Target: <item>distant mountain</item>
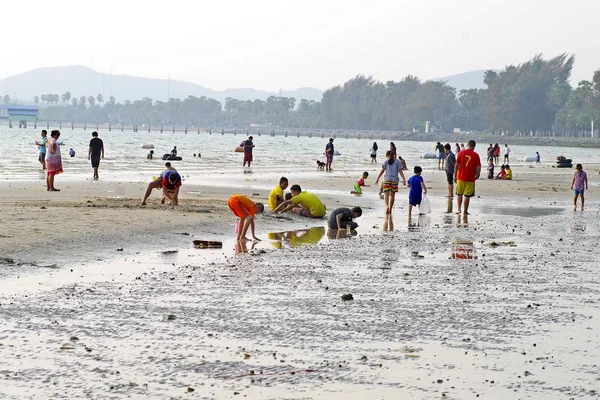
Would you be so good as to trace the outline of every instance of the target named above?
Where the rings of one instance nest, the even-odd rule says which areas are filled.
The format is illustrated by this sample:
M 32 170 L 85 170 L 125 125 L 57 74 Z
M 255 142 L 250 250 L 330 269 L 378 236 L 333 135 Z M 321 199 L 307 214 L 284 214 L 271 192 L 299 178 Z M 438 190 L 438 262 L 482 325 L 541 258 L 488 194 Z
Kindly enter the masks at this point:
M 485 71 L 487 70 L 476 70 L 445 77 L 432 79 L 434 81 L 446 81 L 449 86 L 456 88 L 457 93 L 463 89 L 484 89 L 488 87 L 483 82 Z M 500 72 L 500 70 L 493 70 L 497 72 Z
M 106 102 L 112 92 L 118 102 L 139 100 L 146 97 L 156 100 L 167 101 L 168 97 L 184 99 L 190 95 L 199 97 L 204 96 L 216 99 L 224 103 L 226 97 L 233 97 L 240 100 L 265 99 L 272 95 L 279 95 L 279 93 L 258 90 L 250 88 L 230 89 L 222 91 L 216 91 L 193 83 L 176 80 L 158 79 L 147 78 L 124 75 L 114 75 L 98 72 L 90 68 L 82 66 L 66 66 L 62 67 L 49 67 L 37 69 L 7 78 L 8 82 L 8 93 L 11 97 L 15 95 L 17 99 L 32 102 L 34 97 L 43 94 L 56 94 L 61 95 L 67 91 L 71 93 L 72 97 L 93 96 L 102 93 Z M 297 102 L 301 99 L 320 101 L 323 91 L 313 88 L 300 88 L 296 90 L 282 90 L 281 95 L 296 98 Z M 3 92 L 7 84 L 3 78 L 0 82 L 0 92 Z

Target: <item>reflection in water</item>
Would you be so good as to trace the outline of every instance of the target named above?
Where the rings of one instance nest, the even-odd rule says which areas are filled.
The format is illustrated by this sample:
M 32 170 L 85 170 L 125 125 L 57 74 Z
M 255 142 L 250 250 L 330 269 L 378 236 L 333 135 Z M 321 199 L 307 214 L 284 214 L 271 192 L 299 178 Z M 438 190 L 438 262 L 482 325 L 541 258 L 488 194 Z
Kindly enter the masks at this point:
M 253 250 L 257 243 L 258 242 L 252 241 L 253 242 L 240 241 L 236 241 L 235 248 L 235 254 L 247 253 L 249 249 L 250 250 Z
M 574 221 L 571 225 L 569 231 L 572 233 L 578 233 L 586 231 L 587 226 L 586 225 L 584 221 Z
M 460 226 L 467 227 L 468 227 L 468 218 L 469 214 L 457 214 L 457 218 L 456 221 L 457 227 L 462 227 Z
M 486 205 L 485 209 L 482 209 L 483 212 L 488 214 L 507 215 L 517 216 L 524 217 L 533 217 L 544 216 L 548 215 L 557 214 L 564 211 L 564 208 L 560 207 L 523 207 L 513 206 L 491 205 Z
M 349 231 L 345 229 L 329 229 L 328 228 L 327 233 L 328 238 L 333 240 L 338 239 L 350 237 L 358 235 L 358 231 L 354 230 Z
M 453 244 L 452 252 L 451 257 L 453 259 L 470 259 L 477 258 L 474 255 L 474 246 L 472 241 L 467 241 L 455 240 Z
M 411 217 L 413 216 L 409 214 L 408 219 L 408 230 L 411 231 L 417 231 L 418 229 L 427 225 L 430 223 L 430 217 L 427 215 L 419 215 L 417 219 L 416 220 Z
M 392 218 L 392 214 L 386 214 L 384 218 L 384 221 L 382 229 L 385 232 L 394 230 L 394 226 Z
M 274 242 L 270 243 L 276 248 L 281 248 L 286 242 L 289 247 L 295 247 L 307 245 L 316 244 L 325 236 L 325 228 L 321 226 L 319 227 L 313 227 L 309 229 L 282 232 L 268 233 L 266 237 Z
M 447 209 L 446 213 L 452 213 L 453 211 L 453 197 L 448 197 L 447 200 Z

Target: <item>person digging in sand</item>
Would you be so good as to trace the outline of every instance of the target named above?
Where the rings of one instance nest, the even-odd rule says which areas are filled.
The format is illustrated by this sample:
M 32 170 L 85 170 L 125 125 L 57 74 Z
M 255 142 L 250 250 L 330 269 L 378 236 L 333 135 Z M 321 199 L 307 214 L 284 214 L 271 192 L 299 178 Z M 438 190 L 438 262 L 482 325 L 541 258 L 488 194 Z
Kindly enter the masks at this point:
M 165 163 L 166 170 L 162 172 L 158 177 L 154 177 L 152 181 L 149 183 L 143 198 L 141 205 L 144 206 L 147 204 L 146 202 L 150 195 L 153 189 L 162 189 L 163 175 L 168 171 L 176 171 L 176 169 L 172 166 L 170 162 Z
M 250 241 L 245 235 L 250 227 L 253 240 L 259 241 L 261 240 L 255 236 L 255 215 L 264 211 L 264 205 L 258 202 L 256 203 L 249 198 L 243 195 L 236 194 L 230 197 L 227 204 L 234 214 L 240 219 L 238 227 L 237 237 L 237 241 Z
M 296 184 L 291 186 L 290 191 L 292 196 L 289 200 L 287 199 L 278 206 L 273 212 L 276 213 L 282 213 L 290 211 L 301 216 L 311 218 L 322 218 L 326 213 L 326 207 L 318 197 L 314 194 L 306 191 L 302 191 L 301 186 Z

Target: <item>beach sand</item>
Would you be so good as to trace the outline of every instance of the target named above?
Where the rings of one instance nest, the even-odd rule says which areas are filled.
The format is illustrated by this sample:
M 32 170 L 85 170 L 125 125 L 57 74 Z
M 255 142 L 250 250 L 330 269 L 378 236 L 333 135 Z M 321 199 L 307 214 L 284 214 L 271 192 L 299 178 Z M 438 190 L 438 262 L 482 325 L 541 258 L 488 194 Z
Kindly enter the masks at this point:
M 394 399 L 533 398 L 556 399 L 583 397 L 597 398 L 597 382 L 598 282 L 594 249 L 598 241 L 598 204 L 590 187 L 586 212 L 572 212 L 571 172 L 547 167 L 514 167 L 515 181 L 479 180 L 469 219 L 446 213 L 445 173 L 429 168 L 423 173 L 434 208 L 432 215 L 406 219 L 406 188 L 400 191 L 393 217 L 394 229 L 384 233 L 383 205 L 372 186 L 360 198 L 348 194 L 356 177 L 354 173 L 312 175 L 301 183 L 305 189 L 328 187 L 321 196 L 329 211 L 339 206 L 361 205 L 364 209 L 359 235 L 298 248 L 272 241 L 266 233 L 325 226 L 325 222 L 266 213 L 257 218 L 257 235 L 264 240 L 248 252 L 235 255 L 231 243 L 234 219 L 225 202 L 230 194 L 238 192 L 266 202 L 267 191 L 261 176 L 241 177 L 237 188 L 183 185 L 179 207 L 161 206 L 155 190 L 146 207 L 139 206 L 147 182 L 56 182 L 62 192 L 46 193 L 42 182 L 1 182 L 0 199 L 0 284 L 3 288 L 0 297 L 0 398 L 269 398 Z M 224 249 L 204 250 L 192 248 L 192 239 L 224 240 Z M 591 180 L 598 166 L 586 166 Z M 352 293 L 354 300 L 342 301 L 341 295 Z

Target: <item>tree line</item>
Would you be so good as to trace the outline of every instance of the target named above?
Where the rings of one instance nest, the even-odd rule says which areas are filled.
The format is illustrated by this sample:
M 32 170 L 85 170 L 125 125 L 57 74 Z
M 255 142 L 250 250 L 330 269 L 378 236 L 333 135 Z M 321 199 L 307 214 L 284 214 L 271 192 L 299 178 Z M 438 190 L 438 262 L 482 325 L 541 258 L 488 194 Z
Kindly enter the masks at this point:
M 500 73 L 489 69 L 484 76 L 485 89 L 470 89 L 457 91 L 445 82 L 420 80 L 417 76 L 409 75 L 399 81 L 380 82 L 369 76 L 359 75 L 324 92 L 321 101 L 272 96 L 264 100 L 242 100 L 227 98 L 224 103 L 211 98 L 190 96 L 183 100 L 172 98 L 165 102 L 145 98 L 140 100 L 119 102 L 112 96 L 105 102 L 102 95 L 74 97 L 68 92 L 61 94 L 43 94 L 33 99 L 36 104 L 42 103 L 40 117 L 70 121 L 141 125 L 223 127 L 246 129 L 250 126 L 316 128 L 399 131 L 422 131 L 427 127 L 435 131 L 450 132 L 454 130 L 529 135 L 589 135 L 591 122 L 600 128 L 600 71 L 595 72 L 591 80 L 580 81 L 574 89 L 569 82 L 575 59 L 574 55 L 562 54 L 547 60 L 539 54 L 523 64 L 506 66 Z

